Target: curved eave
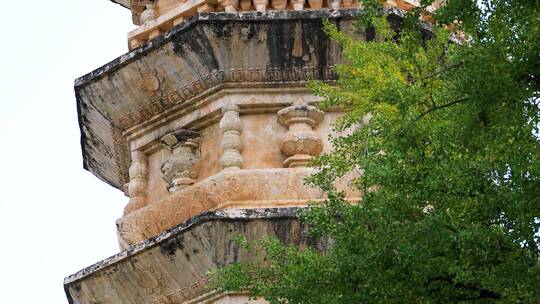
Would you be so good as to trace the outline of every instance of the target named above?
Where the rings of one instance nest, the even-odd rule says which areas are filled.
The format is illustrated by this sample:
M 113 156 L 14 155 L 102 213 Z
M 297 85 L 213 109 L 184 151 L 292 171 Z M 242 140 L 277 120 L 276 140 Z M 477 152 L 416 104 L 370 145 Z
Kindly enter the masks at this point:
M 112 2 L 120 5 L 126 8 L 131 9 L 130 2 L 129 0 L 109 0 Z
M 233 241 L 239 234 L 246 236 L 248 240 L 255 240 L 267 236 L 275 237 L 288 244 L 305 245 L 320 245 L 308 237 L 306 225 L 298 222 L 297 215 L 302 208 L 262 208 L 260 209 L 238 209 L 208 212 L 195 217 L 169 230 L 135 245 L 113 256 L 88 267 L 64 279 L 64 290 L 70 304 L 78 303 L 121 304 L 134 303 L 133 299 L 137 299 L 136 303 L 157 303 L 151 298 L 167 295 L 183 286 L 190 286 L 200 278 L 204 278 L 208 270 L 233 262 L 253 260 L 253 256 L 241 251 L 238 244 Z M 149 294 L 148 285 L 144 283 L 144 274 L 150 272 L 157 277 L 169 277 L 174 279 L 163 283 L 164 290 L 152 290 L 158 293 Z M 202 289 L 190 295 L 191 299 L 201 294 Z M 159 266 L 166 265 L 165 269 Z
M 277 11 L 238 13 L 201 13 L 192 17 L 163 34 L 86 75 L 75 80 L 75 86 L 84 168 L 112 186 L 121 189 L 128 180 L 127 172 L 130 162 L 130 156 L 123 132 L 177 106 L 182 106 L 223 84 L 246 85 L 255 87 L 292 85 L 299 86 L 305 85 L 305 79 L 269 81 L 251 82 L 247 79 L 237 82 L 231 81 L 233 70 L 261 70 L 263 75 L 270 68 L 278 68 L 283 74 L 287 70 L 308 68 L 315 70 L 320 80 L 324 71 L 340 61 L 338 47 L 328 47 L 331 43 L 322 29 L 322 18 L 329 18 L 351 30 L 351 20 L 362 14 L 360 9 L 338 10 Z M 193 88 L 193 94 L 158 112 L 141 113 L 140 108 L 157 102 L 163 104 L 162 100 L 154 100 L 157 93 L 162 99 L 196 82 L 207 83 L 204 77 L 213 76 L 215 71 L 221 72 L 221 82 L 215 80 L 203 90 Z M 159 88 L 150 93 L 140 83 L 144 77 L 155 77 Z M 293 46 L 300 39 L 305 56 L 292 55 Z M 389 10 L 390 15 L 400 18 L 403 13 L 398 10 Z M 238 56 L 234 53 L 239 49 L 250 50 L 245 56 Z

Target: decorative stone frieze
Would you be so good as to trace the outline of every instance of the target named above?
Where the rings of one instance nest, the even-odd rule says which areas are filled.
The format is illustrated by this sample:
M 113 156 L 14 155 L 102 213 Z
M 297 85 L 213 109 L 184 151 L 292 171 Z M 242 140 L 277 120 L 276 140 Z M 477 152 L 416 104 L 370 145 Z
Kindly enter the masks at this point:
M 199 145 L 199 133 L 195 131 L 185 130 L 181 130 L 169 133 L 161 138 L 161 143 L 166 147 L 172 151 L 171 155 L 161 166 L 161 171 L 163 175 L 163 178 L 168 184 L 167 190 L 171 193 L 177 192 L 179 190 L 195 183 L 197 176 L 197 172 L 193 171 L 193 167 L 199 158 L 196 152 Z
M 242 140 L 241 135 L 242 123 L 240 117 L 238 105 L 227 105 L 222 108 L 223 116 L 219 124 L 222 134 L 221 144 L 222 150 L 221 164 L 223 169 L 238 169 L 242 168 L 243 160 L 241 153 L 242 149 Z
M 117 222 L 118 231 L 121 245 L 132 245 L 156 235 L 186 221 L 195 216 L 209 210 L 220 210 L 228 208 L 249 208 L 291 206 L 306 206 L 311 202 L 320 200 L 325 197 L 325 193 L 319 189 L 304 184 L 304 179 L 316 172 L 314 168 L 291 168 L 261 169 L 225 170 L 170 195 L 158 201 L 154 201 L 143 208 L 121 218 Z M 357 196 L 352 192 L 347 192 L 348 197 Z
M 278 111 L 278 122 L 284 126 L 288 127 L 288 131 L 283 138 L 281 145 L 282 152 L 288 157 L 283 164 L 286 167 L 300 167 L 305 166 L 312 156 L 319 155 L 322 151 L 323 147 L 323 143 L 319 134 L 313 130 L 322 120 L 324 116 L 324 112 L 320 111 L 316 107 L 305 104 L 291 106 Z
M 133 211 L 141 208 L 147 205 L 147 194 L 148 172 L 148 164 L 147 157 L 144 152 L 140 151 L 132 151 L 132 161 L 131 165 L 129 169 L 129 173 L 130 181 L 127 187 L 127 192 L 130 199 L 124 210 L 124 214 L 127 214 Z

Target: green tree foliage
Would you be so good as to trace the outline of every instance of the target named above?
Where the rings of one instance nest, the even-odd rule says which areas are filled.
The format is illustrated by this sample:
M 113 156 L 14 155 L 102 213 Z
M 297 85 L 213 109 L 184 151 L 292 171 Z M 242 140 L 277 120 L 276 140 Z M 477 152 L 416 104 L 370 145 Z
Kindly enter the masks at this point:
M 331 240 L 332 245 L 324 252 L 285 246 L 274 240 L 262 240 L 255 243 L 268 257 L 267 263 L 230 265 L 212 274 L 213 286 L 227 290 L 248 290 L 255 296 L 263 296 L 272 303 L 482 303 L 540 303 L 540 146 L 538 137 L 540 112 L 540 5 L 538 1 L 522 0 L 450 0 L 434 14 L 432 24 L 418 22 L 422 7 L 408 13 L 400 29 L 392 28 L 385 17 L 380 17 L 379 1 L 364 1 L 366 15 L 359 22 L 358 28 L 375 27 L 377 41 L 360 41 L 341 33 L 328 21 L 325 30 L 340 46 L 348 63 L 335 67 L 339 78 L 337 85 L 311 84 L 314 93 L 325 98 L 322 107 L 340 107 L 349 111 L 334 127 L 346 134 L 333 140 L 334 152 L 314 161 L 321 170 L 308 181 L 328 192 L 328 199 L 323 205 L 313 206 L 303 216 L 313 236 Z M 364 172 L 355 184 L 364 194 L 361 204 L 351 205 L 331 186 L 335 180 L 351 170 Z M 431 3 L 422 1 L 424 8 Z M 426 40 L 426 27 L 430 36 Z

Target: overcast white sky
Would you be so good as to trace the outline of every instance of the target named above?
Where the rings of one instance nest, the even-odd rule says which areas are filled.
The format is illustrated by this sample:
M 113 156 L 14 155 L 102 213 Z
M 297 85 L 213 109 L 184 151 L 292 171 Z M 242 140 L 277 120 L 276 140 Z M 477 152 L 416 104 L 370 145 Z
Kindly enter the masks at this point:
M 74 79 L 89 72 L 126 52 L 127 48 L 126 33 L 133 28 L 129 11 L 107 0 L 18 0 L 12 1 L 2 0 L 0 65 L 0 303 L 67 303 L 62 284 L 64 277 L 118 252 L 115 223 L 127 201 L 121 192 L 105 184 L 83 169 L 73 85 Z

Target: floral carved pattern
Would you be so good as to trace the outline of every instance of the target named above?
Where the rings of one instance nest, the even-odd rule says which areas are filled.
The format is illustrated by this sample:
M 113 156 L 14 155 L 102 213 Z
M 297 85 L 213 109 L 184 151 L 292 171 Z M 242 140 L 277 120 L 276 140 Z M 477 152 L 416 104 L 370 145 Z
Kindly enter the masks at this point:
M 301 181 L 313 171 L 307 168 L 291 169 L 262 169 L 223 171 L 207 179 L 174 193 L 162 200 L 156 201 L 119 219 L 117 223 L 121 245 L 125 247 L 147 239 L 176 226 L 206 211 L 218 209 L 227 204 L 237 202 L 241 207 L 242 202 L 297 200 L 306 200 L 319 199 L 323 197 L 322 192 L 304 185 Z

